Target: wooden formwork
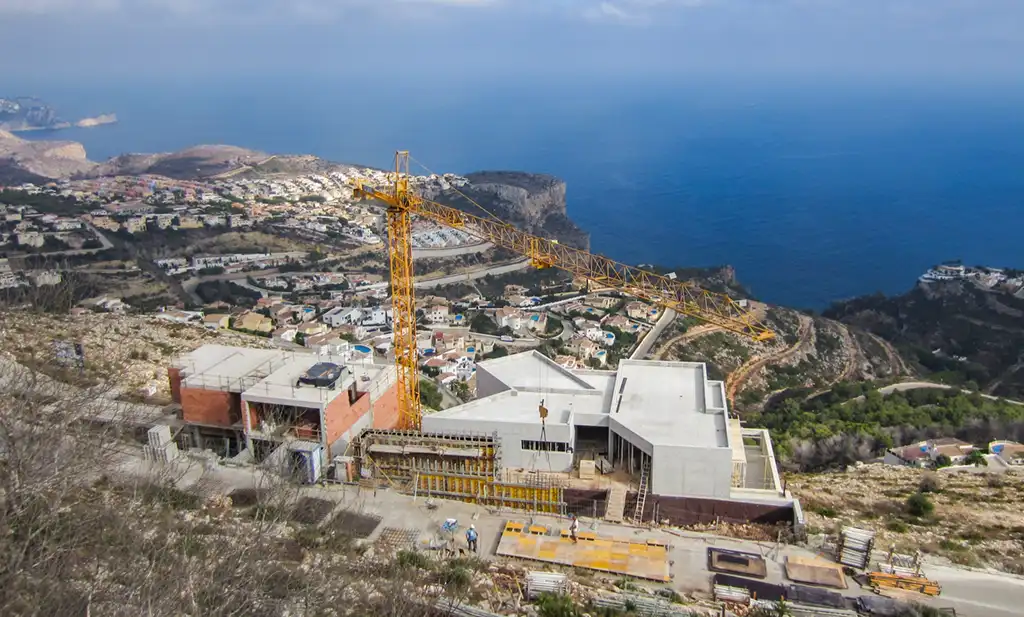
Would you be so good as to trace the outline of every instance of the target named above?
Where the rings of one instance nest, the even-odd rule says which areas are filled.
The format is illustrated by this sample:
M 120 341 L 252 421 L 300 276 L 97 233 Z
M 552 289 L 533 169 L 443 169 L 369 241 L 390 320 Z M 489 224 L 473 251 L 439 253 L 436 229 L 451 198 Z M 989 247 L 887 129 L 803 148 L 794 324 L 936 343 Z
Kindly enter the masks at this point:
M 434 434 L 400 431 L 367 430 L 353 443 L 361 477 L 385 483 L 397 490 L 419 496 L 434 497 L 543 513 L 565 514 L 564 488 L 552 482 L 517 483 L 500 480 L 500 446 L 495 436 L 474 434 Z

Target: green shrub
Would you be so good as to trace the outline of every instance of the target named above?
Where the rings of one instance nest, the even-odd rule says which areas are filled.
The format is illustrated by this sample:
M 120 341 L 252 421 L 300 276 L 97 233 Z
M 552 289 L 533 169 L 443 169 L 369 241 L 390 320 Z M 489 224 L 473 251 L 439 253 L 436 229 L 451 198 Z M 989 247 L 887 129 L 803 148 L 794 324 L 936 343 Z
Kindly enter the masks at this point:
M 898 533 L 904 533 L 909 530 L 907 524 L 902 521 L 898 520 L 892 520 L 887 523 L 886 528 L 890 531 Z
M 923 517 L 931 515 L 934 511 L 934 505 L 930 498 L 924 493 L 919 492 L 912 495 L 907 499 L 906 506 L 909 514 L 916 517 Z
M 429 569 L 431 565 L 430 561 L 426 555 L 412 550 L 400 550 L 396 556 L 396 562 L 399 567 L 421 569 Z
M 465 591 L 469 587 L 472 578 L 471 571 L 465 567 L 449 563 L 441 573 L 441 583 L 451 592 L 460 592 Z
M 826 518 L 835 518 L 837 514 L 836 510 L 830 507 L 826 506 L 812 506 L 809 510 L 814 513 L 818 514 Z
M 537 605 L 538 613 L 540 617 L 577 617 L 581 614 L 571 597 L 565 595 L 543 594 L 538 598 Z

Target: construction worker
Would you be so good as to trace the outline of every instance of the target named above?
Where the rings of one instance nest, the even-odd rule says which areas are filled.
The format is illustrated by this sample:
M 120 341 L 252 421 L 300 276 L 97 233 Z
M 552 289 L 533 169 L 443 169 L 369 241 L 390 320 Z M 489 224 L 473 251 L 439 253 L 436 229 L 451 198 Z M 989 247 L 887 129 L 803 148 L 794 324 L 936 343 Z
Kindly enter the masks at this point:
M 471 524 L 469 528 L 466 533 L 466 537 L 469 550 L 474 553 L 478 552 L 477 551 L 478 535 L 474 525 Z
M 569 530 L 570 538 L 575 545 L 578 541 L 578 537 L 579 523 L 576 515 L 571 513 L 571 520 Z

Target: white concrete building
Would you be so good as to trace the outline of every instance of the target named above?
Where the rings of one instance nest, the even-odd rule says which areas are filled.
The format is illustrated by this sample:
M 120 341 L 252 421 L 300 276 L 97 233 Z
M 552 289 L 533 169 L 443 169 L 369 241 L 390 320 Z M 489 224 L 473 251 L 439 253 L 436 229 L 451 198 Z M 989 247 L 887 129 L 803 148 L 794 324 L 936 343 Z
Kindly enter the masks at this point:
M 431 323 L 443 323 L 447 321 L 449 317 L 449 308 L 445 305 L 437 304 L 427 308 L 425 312 L 426 319 Z
M 650 465 L 650 491 L 657 495 L 776 502 L 784 499 L 767 430 L 742 428 L 737 420 L 728 417 L 724 382 L 708 380 L 704 363 L 623 360 L 615 371 L 568 369 L 533 351 L 477 363 L 477 400 L 423 417 L 424 432 L 494 432 L 500 437 L 502 466 L 557 472 L 572 471 L 581 436 L 599 443 L 604 455 L 615 467 L 639 474 L 645 463 Z M 744 436 L 757 441 L 760 446 L 744 445 Z M 542 425 L 540 407 L 547 409 L 547 417 Z
M 360 323 L 365 313 L 362 309 L 351 307 L 334 307 L 321 316 L 322 321 L 333 328 L 345 325 L 352 325 Z

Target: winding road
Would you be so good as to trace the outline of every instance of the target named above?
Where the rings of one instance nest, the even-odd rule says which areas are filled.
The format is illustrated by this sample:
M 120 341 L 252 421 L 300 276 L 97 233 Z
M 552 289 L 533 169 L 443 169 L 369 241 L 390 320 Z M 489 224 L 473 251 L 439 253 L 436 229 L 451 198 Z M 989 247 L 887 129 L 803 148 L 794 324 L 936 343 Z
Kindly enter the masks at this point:
M 813 318 L 799 313 L 798 317 L 800 321 L 799 333 L 797 342 L 785 349 L 767 356 L 754 356 L 731 373 L 726 377 L 727 397 L 732 404 L 738 392 L 755 372 L 768 365 L 780 362 L 794 355 L 807 345 L 814 343 L 814 333 Z

